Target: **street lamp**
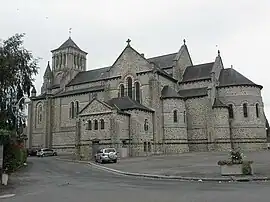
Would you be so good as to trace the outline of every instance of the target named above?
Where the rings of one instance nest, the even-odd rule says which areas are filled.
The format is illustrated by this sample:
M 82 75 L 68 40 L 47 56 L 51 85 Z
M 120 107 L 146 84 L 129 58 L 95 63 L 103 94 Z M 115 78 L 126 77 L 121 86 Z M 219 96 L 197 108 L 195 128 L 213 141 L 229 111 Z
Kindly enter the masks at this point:
M 14 110 L 11 110 L 16 118 L 17 128 L 17 134 L 18 138 L 20 136 L 20 132 L 19 130 L 20 124 L 19 120 L 20 116 L 19 112 L 20 108 L 20 104 L 23 99 L 24 99 L 24 104 L 22 105 L 26 105 L 30 103 L 31 101 L 28 97 L 24 96 L 22 97 L 21 97 L 15 105 L 14 107 L 16 108 L 16 114 L 12 111 Z M 25 108 L 25 106 L 23 106 L 22 113 L 21 117 L 22 116 L 25 116 L 24 112 Z

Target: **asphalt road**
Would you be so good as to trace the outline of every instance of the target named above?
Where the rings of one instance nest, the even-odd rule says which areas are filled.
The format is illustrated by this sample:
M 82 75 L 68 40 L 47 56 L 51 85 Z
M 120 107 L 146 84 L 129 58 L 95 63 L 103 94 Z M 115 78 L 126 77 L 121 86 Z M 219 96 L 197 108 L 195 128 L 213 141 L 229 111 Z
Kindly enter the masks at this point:
M 98 170 L 87 165 L 71 163 L 56 160 L 48 157 L 49 158 L 30 158 L 28 167 L 16 174 L 16 185 L 11 189 L 5 190 L 5 193 L 12 193 L 17 194 L 13 197 L 4 199 L 0 199 L 1 202 L 74 202 L 87 202 L 91 201 L 104 202 L 120 202 L 124 201 L 133 202 L 137 201 L 148 202 L 164 202 L 177 201 L 186 202 L 226 202 L 230 201 L 237 202 L 255 201 L 266 202 L 270 201 L 270 182 L 261 182 L 229 183 L 207 182 L 184 182 L 174 181 L 154 180 L 122 176 Z

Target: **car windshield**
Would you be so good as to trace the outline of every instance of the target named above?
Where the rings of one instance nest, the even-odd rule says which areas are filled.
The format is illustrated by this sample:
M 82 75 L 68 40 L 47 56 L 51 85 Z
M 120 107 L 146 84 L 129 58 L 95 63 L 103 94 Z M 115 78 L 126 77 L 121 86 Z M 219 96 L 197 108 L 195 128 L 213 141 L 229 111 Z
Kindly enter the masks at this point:
M 106 148 L 105 153 L 115 152 L 115 149 L 107 149 Z

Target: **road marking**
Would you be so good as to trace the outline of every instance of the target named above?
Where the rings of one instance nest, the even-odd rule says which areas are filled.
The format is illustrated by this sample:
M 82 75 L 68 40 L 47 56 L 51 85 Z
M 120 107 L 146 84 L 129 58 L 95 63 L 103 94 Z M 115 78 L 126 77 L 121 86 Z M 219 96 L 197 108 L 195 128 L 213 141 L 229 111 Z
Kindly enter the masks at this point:
M 0 199 L 9 198 L 15 196 L 15 194 L 8 194 L 0 196 Z

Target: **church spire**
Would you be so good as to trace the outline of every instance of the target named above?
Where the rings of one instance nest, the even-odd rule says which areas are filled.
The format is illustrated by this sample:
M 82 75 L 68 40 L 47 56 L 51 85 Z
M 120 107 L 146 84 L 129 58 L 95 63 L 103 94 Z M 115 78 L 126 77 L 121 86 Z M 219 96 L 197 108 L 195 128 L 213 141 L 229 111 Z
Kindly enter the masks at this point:
M 52 72 L 50 67 L 49 60 L 44 74 L 44 78 L 51 78 L 52 76 Z

